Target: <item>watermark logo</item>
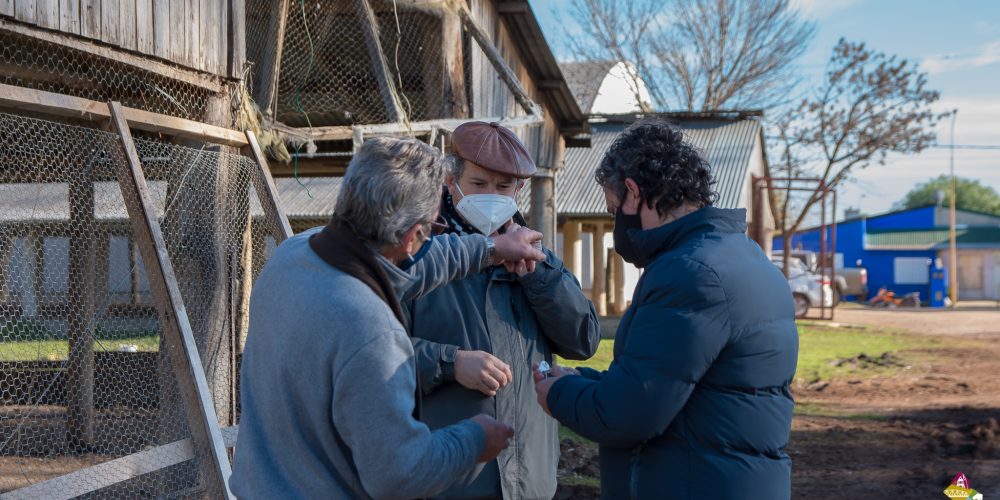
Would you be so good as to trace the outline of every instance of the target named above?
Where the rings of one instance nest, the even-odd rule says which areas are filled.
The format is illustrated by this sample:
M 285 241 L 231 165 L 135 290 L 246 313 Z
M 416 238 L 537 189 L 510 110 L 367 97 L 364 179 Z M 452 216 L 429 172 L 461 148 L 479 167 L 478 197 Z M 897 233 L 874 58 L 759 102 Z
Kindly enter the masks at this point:
M 949 499 L 974 500 L 983 500 L 983 495 L 972 488 L 968 478 L 960 471 L 954 478 L 949 486 L 943 492 Z

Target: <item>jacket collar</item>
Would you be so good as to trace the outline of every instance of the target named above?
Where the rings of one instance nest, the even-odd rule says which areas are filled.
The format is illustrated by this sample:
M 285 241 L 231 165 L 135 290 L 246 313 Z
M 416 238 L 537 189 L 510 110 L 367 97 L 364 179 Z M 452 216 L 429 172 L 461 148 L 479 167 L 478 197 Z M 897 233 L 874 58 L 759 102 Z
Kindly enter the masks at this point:
M 647 230 L 632 229 L 628 232 L 628 236 L 639 251 L 642 259 L 646 262 L 650 262 L 660 255 L 679 247 L 684 243 L 703 234 L 712 232 L 727 233 L 746 233 L 746 209 L 723 209 L 709 206 L 698 210 L 669 223 L 658 227 Z

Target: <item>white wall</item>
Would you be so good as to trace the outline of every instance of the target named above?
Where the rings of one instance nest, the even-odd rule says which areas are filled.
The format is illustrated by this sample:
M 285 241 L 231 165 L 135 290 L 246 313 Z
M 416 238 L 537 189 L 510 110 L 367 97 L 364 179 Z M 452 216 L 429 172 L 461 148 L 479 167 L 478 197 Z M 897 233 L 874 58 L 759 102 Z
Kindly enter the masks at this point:
M 620 62 L 611 68 L 602 82 L 597 95 L 591 107 L 591 114 L 618 114 L 648 111 L 651 107 L 651 97 L 646 86 L 642 80 L 638 78 L 636 70 L 631 63 Z M 642 98 L 642 105 L 637 101 L 636 94 Z

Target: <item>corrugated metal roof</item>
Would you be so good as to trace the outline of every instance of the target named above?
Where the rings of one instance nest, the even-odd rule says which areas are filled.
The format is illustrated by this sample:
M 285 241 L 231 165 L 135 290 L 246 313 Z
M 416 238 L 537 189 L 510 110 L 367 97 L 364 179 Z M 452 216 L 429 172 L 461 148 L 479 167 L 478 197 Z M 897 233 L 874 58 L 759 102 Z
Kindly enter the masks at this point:
M 674 124 L 681 128 L 687 140 L 702 153 L 709 165 L 716 183 L 714 187 L 720 195 L 715 205 L 724 208 L 746 208 L 741 203 L 754 149 L 759 138 L 761 126 L 757 120 L 747 119 L 733 121 L 717 120 L 675 120 Z M 592 135 L 592 148 L 570 148 L 566 150 L 565 165 L 556 173 L 556 207 L 559 215 L 584 216 L 608 216 L 602 191 L 594 180 L 594 171 L 613 142 L 629 124 L 624 122 L 591 123 Z
M 279 178 L 274 180 L 281 202 L 286 214 L 290 219 L 299 218 L 329 218 L 333 213 L 342 178 L 338 177 L 312 177 L 308 178 L 301 178 L 301 184 L 295 178 Z
M 949 228 L 935 228 L 928 230 L 869 230 L 865 236 L 865 250 L 942 250 L 949 247 Z M 956 228 L 956 243 L 958 248 L 995 248 L 1000 247 L 1000 226 L 972 226 Z

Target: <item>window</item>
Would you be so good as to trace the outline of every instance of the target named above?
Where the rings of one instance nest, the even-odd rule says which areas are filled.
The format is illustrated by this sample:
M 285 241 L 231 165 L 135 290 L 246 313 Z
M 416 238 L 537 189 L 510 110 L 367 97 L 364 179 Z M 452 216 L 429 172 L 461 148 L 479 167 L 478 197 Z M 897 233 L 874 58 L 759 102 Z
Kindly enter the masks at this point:
M 899 257 L 894 259 L 894 282 L 898 285 L 924 285 L 929 284 L 929 267 L 932 259 L 924 257 Z

